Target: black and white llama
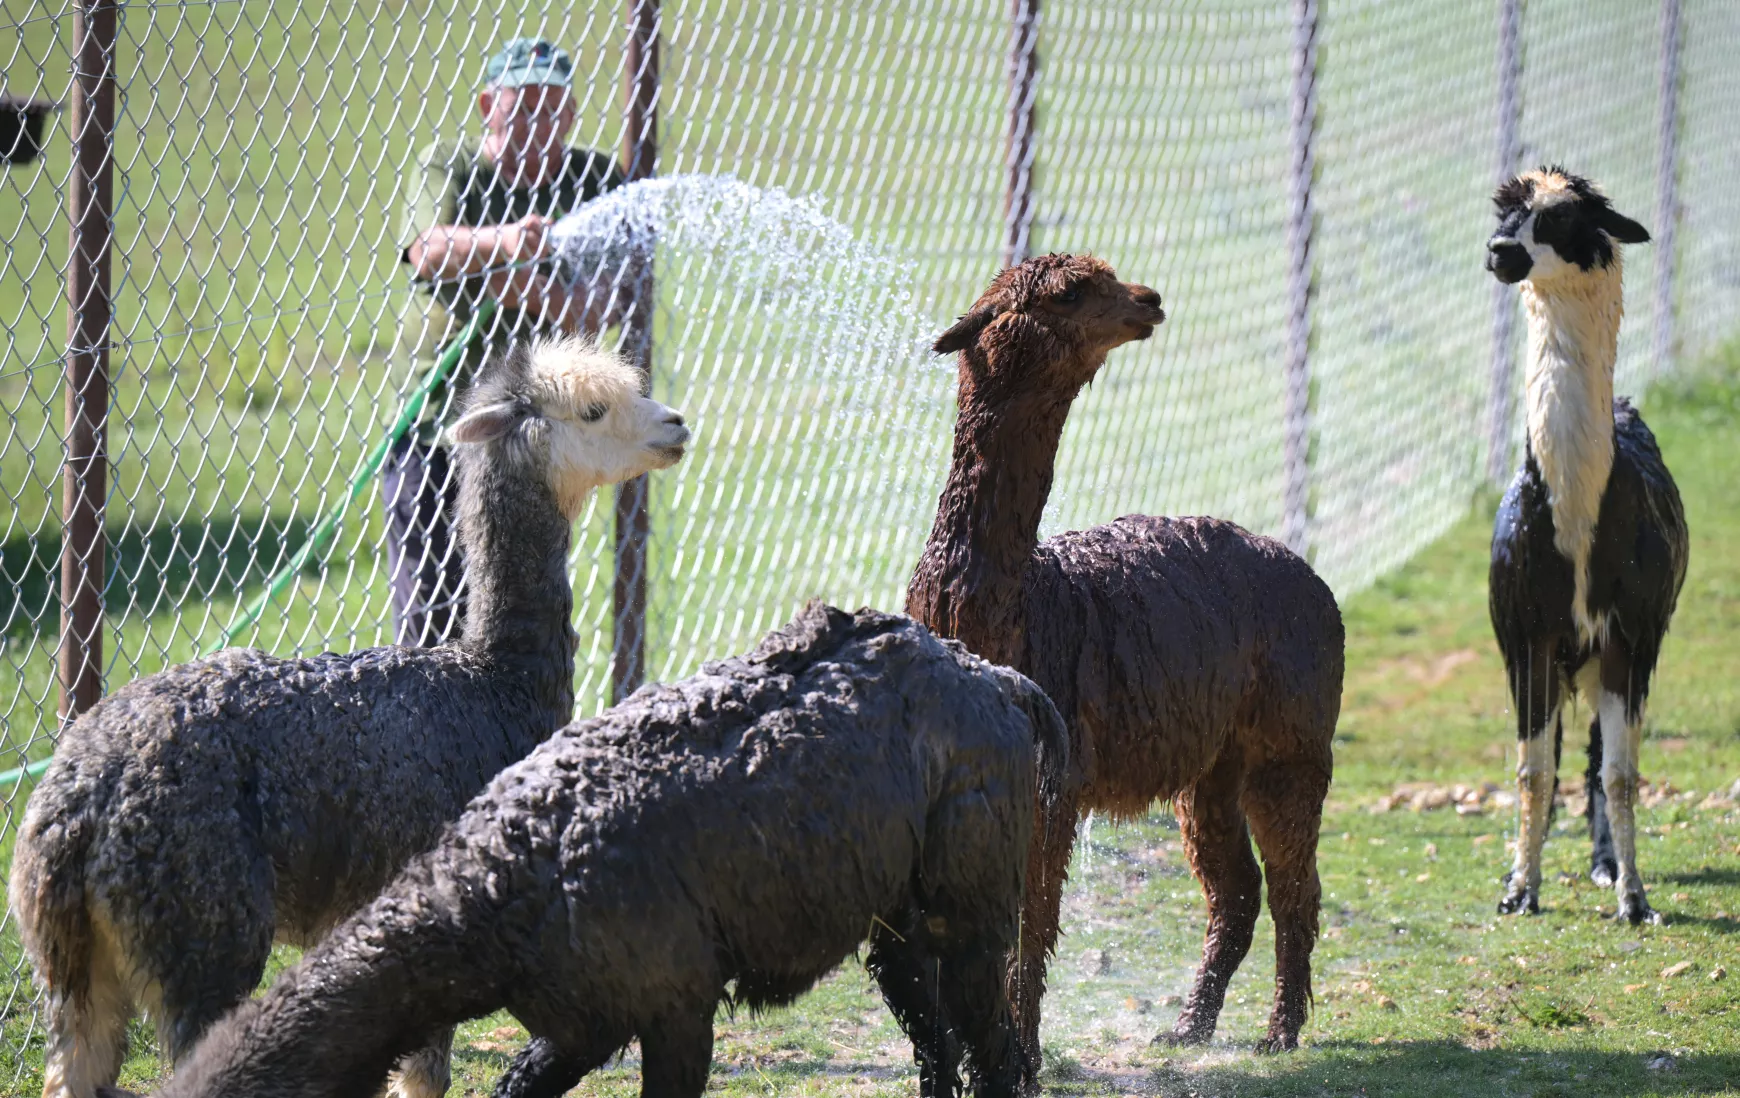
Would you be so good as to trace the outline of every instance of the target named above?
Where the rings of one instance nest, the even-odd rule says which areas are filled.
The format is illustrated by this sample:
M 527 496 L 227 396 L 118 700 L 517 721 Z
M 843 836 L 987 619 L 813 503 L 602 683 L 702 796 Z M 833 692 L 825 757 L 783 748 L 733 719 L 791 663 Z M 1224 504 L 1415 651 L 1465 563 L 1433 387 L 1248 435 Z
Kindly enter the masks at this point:
M 1579 694 L 1594 708 L 1588 753 L 1588 814 L 1593 840 L 1591 880 L 1617 889 L 1619 915 L 1634 924 L 1654 920 L 1636 866 L 1634 820 L 1641 725 L 1649 684 L 1687 568 L 1688 537 L 1679 495 L 1651 432 L 1627 400 L 1613 398 L 1613 378 L 1623 306 L 1621 260 L 1615 245 L 1648 242 L 1648 231 L 1612 208 L 1606 196 L 1587 180 L 1555 167 L 1525 173 L 1501 185 L 1494 197 L 1500 227 L 1488 243 L 1487 268 L 1503 283 L 1519 283 L 1528 318 L 1526 456 L 1498 511 L 1491 552 L 1489 610 L 1508 673 L 1522 748 L 1518 772 L 1521 826 L 1516 856 L 1499 905 L 1500 913 L 1538 912 L 1542 846 L 1546 836 L 1563 733 L 1562 708 L 1568 696 Z

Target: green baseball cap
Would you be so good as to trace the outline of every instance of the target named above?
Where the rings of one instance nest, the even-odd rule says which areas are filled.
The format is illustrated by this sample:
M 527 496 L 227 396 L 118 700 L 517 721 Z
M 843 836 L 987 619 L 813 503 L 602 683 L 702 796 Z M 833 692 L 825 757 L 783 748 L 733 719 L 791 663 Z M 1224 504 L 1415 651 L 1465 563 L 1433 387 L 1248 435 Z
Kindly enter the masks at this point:
M 488 86 L 513 87 L 536 85 L 572 85 L 572 65 L 567 53 L 546 40 L 531 38 L 519 38 L 510 41 L 488 60 L 484 74 Z

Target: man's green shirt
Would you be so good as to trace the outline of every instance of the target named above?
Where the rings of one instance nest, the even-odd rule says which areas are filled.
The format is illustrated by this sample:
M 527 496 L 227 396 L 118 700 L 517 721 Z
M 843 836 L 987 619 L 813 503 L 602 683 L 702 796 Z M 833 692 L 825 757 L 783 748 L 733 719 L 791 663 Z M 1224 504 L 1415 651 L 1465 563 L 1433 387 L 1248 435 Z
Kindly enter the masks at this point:
M 399 238 L 400 260 L 408 262 L 407 248 L 419 235 L 438 224 L 474 227 L 508 224 L 534 213 L 555 219 L 624 181 L 610 157 L 590 149 L 568 148 L 563 169 L 555 180 L 534 188 L 511 188 L 500 176 L 494 164 L 483 157 L 479 137 L 435 142 L 417 155 L 403 176 L 401 201 L 403 217 Z M 402 346 L 407 346 L 419 377 L 470 318 L 482 294 L 486 276 L 475 275 L 441 283 L 419 280 L 401 330 Z M 427 433 L 469 384 L 492 342 L 498 343 L 510 337 L 537 334 L 538 329 L 523 322 L 517 310 L 502 309 L 490 323 L 488 331 L 472 341 L 464 359 L 446 383 L 433 392 L 422 418 Z

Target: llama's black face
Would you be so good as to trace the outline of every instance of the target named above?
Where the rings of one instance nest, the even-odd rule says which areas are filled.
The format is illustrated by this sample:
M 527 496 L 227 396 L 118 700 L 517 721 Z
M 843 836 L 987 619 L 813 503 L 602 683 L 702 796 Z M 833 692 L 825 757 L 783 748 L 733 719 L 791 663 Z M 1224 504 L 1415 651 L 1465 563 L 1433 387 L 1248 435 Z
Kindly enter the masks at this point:
M 1587 180 L 1558 168 L 1544 168 L 1517 176 L 1500 186 L 1494 196 L 1499 225 L 1487 246 L 1486 268 L 1504 284 L 1530 279 L 1539 283 L 1573 271 L 1587 272 L 1608 267 L 1614 262 L 1614 243 L 1644 243 L 1650 236 L 1642 226 L 1613 210 L 1607 198 Z

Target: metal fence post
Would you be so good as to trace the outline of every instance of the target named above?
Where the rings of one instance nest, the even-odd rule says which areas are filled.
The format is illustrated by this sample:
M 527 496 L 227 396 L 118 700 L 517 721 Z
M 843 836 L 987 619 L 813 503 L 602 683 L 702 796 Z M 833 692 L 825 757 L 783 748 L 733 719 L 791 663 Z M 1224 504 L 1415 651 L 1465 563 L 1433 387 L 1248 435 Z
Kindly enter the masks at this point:
M 643 475 L 619 486 L 616 498 L 613 651 L 611 674 L 611 704 L 626 698 L 644 682 L 647 596 L 647 550 L 650 531 L 647 477 Z M 624 128 L 622 159 L 625 177 L 629 182 L 653 176 L 657 149 L 657 99 L 659 88 L 659 0 L 626 0 L 628 39 L 624 57 Z M 630 291 L 632 305 L 624 325 L 624 350 L 651 378 L 654 295 L 652 258 L 650 252 Z
M 1495 484 L 1505 484 L 1511 472 L 1510 448 L 1513 401 L 1516 296 L 1510 287 L 1492 281 L 1492 338 L 1488 406 L 1489 435 L 1488 440 L 1487 480 Z M 1496 180 L 1502 184 L 1517 171 L 1520 158 L 1520 101 L 1518 88 L 1520 76 L 1520 0 L 1499 0 L 1498 73 L 1498 110 Z
M 1300 556 L 1308 549 L 1310 344 L 1314 214 L 1311 198 L 1314 161 L 1318 11 L 1316 0 L 1293 0 L 1292 88 L 1287 238 L 1289 263 L 1287 278 L 1288 307 L 1284 394 L 1284 481 L 1282 540 Z
M 1662 28 L 1659 107 L 1658 201 L 1655 232 L 1655 354 L 1651 369 L 1651 378 L 1673 370 L 1676 349 L 1675 343 L 1673 294 L 1677 263 L 1678 190 L 1677 186 L 1678 104 L 1680 77 L 1681 21 L 1679 0 L 1663 0 L 1661 15 Z
M 1035 103 L 1037 95 L 1039 0 L 1010 0 L 1011 48 L 1008 63 L 1009 87 L 1006 165 L 1007 176 L 1004 210 L 1005 233 L 1002 260 L 1005 268 L 1019 263 L 1030 255 L 1030 233 L 1033 214 L 1033 186 L 1032 171 L 1035 158 Z
M 104 510 L 107 474 L 106 435 L 109 394 L 110 263 L 112 238 L 113 146 L 117 9 L 114 0 L 82 0 L 73 15 L 74 76 L 70 116 L 74 147 L 68 202 L 70 241 L 66 280 L 68 299 L 68 338 L 65 365 L 65 452 L 63 468 L 63 539 L 61 559 L 61 634 L 59 650 L 59 714 L 68 721 L 95 704 L 102 692 L 103 587 L 105 570 Z

